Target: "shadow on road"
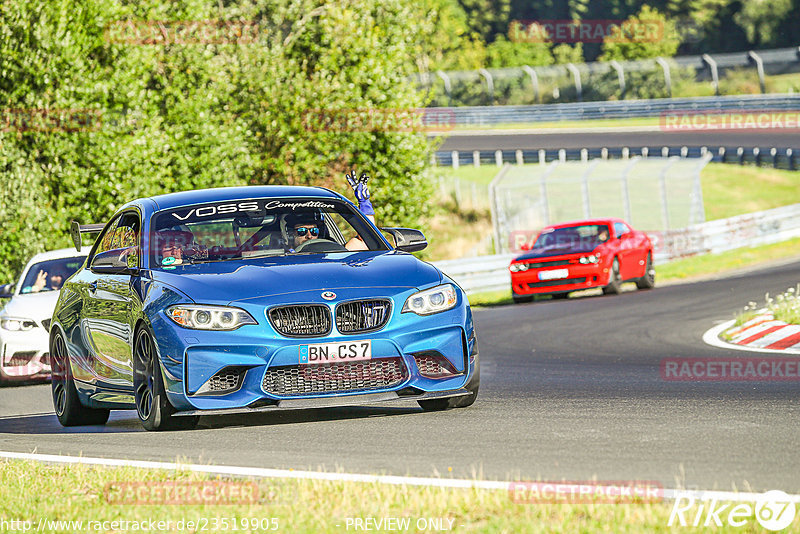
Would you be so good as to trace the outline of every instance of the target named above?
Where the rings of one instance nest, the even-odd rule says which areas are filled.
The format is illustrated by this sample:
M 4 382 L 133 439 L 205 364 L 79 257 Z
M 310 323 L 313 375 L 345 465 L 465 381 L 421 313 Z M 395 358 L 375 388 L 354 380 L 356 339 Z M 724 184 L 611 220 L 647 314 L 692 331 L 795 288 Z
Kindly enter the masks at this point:
M 421 408 L 405 407 L 359 407 L 349 407 L 291 410 L 280 412 L 201 417 L 197 430 L 206 430 L 239 427 L 252 427 L 310 423 L 415 414 L 420 415 Z M 134 410 L 112 411 L 111 417 L 105 425 L 98 425 L 71 427 L 62 427 L 53 413 L 45 413 L 4 416 L 0 417 L 0 434 L 84 434 L 101 433 L 144 432 Z

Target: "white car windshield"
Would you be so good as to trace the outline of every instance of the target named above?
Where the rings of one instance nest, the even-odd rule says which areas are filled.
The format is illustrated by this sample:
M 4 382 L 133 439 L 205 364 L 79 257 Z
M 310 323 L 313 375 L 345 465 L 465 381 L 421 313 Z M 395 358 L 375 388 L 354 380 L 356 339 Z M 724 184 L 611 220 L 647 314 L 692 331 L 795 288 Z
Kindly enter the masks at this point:
M 22 294 L 43 292 L 48 291 L 58 291 L 66 280 L 76 272 L 84 263 L 86 256 L 76 256 L 76 257 L 53 259 L 36 263 L 31 266 L 24 276 L 20 292 Z

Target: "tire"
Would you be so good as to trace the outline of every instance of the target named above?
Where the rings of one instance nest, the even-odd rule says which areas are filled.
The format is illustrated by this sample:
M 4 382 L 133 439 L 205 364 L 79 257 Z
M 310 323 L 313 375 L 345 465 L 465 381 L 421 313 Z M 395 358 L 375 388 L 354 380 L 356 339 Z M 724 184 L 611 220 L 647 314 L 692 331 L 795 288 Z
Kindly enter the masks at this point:
M 469 381 L 464 387 L 472 393 L 472 395 L 460 397 L 439 399 L 423 400 L 417 402 L 424 411 L 442 411 L 451 408 L 462 408 L 470 406 L 476 401 L 478 395 L 480 384 L 480 368 L 478 359 L 476 356 L 476 369 Z
M 528 303 L 533 301 L 534 297 L 533 295 L 518 295 L 512 292 L 512 297 L 514 304 Z
M 73 378 L 67 348 L 62 334 L 58 332 L 52 337 L 50 350 L 52 375 L 51 387 L 54 409 L 60 424 L 65 427 L 91 425 L 102 425 L 106 423 L 110 414 L 110 410 L 86 407 L 81 404 Z
M 134 395 L 137 414 L 144 428 L 149 431 L 174 430 L 188 429 L 195 428 L 200 416 L 175 416 L 176 410 L 171 404 L 166 394 L 159 360 L 154 339 L 146 328 L 142 328 L 136 333 L 133 355 L 133 373 Z
M 619 266 L 619 262 L 617 258 L 614 258 L 612 265 L 612 271 L 610 277 L 609 284 L 603 288 L 603 294 L 609 294 L 618 295 L 621 291 L 621 287 L 622 281 L 620 277 Z
M 655 285 L 655 271 L 652 265 L 652 256 L 650 252 L 648 252 L 647 258 L 645 266 L 645 274 L 640 278 L 636 280 L 636 285 L 638 289 L 652 289 Z

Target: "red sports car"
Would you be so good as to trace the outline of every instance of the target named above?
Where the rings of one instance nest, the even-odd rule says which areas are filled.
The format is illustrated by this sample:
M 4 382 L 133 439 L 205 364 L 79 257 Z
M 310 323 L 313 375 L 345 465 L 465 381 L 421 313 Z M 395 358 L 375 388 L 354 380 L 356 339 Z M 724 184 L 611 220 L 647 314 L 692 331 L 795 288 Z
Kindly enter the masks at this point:
M 608 218 L 564 223 L 546 227 L 538 234 L 532 247 L 512 261 L 510 265 L 513 301 L 517 303 L 531 301 L 535 295 L 549 294 L 556 298 L 566 298 L 571 291 L 600 287 L 608 294 L 619 294 L 621 283 L 634 281 L 639 289 L 648 289 L 654 287 L 655 275 L 652 260 L 652 243 L 645 233 L 634 230 L 623 220 Z

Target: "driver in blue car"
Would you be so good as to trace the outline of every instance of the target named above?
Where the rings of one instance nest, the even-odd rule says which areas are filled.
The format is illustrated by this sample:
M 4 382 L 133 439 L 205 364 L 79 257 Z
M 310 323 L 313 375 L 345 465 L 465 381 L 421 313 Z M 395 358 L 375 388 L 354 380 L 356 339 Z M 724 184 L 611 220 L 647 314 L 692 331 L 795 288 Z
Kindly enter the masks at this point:
M 296 250 L 304 243 L 320 237 L 324 227 L 324 222 L 320 213 L 298 213 L 288 219 L 287 224 L 291 230 L 290 240 L 292 248 Z M 370 200 L 370 194 L 368 186 L 369 177 L 365 172 L 359 177 L 354 169 L 351 173 L 346 174 L 346 179 L 353 189 L 360 211 L 375 225 L 374 209 Z M 348 250 L 353 251 L 367 250 L 366 244 L 358 237 L 353 237 L 344 245 Z

